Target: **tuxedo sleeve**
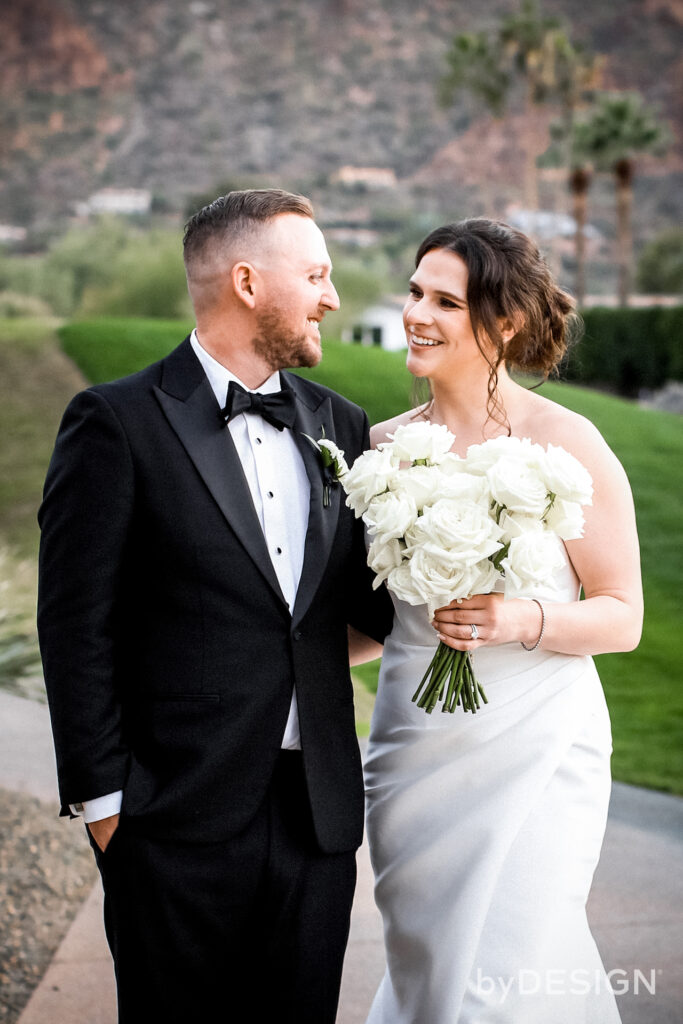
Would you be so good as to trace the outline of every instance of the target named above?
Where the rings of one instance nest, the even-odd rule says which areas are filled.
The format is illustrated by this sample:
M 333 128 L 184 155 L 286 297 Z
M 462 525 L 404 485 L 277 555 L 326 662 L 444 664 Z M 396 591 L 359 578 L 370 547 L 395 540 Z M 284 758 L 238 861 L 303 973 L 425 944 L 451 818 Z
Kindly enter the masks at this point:
M 117 603 L 120 598 L 123 557 L 130 531 L 134 498 L 133 462 L 123 427 L 107 400 L 96 391 L 85 391 L 75 397 L 65 413 L 49 468 L 39 518 L 41 533 L 39 572 L 38 623 L 40 645 L 54 737 L 63 814 L 69 814 L 68 805 L 96 798 L 123 788 L 127 774 L 128 754 L 122 733 L 120 705 L 117 698 L 114 670 L 117 635 Z
M 363 519 L 357 518 L 354 524 L 353 554 L 352 563 L 353 568 L 348 620 L 349 624 L 364 634 L 382 644 L 393 626 L 393 605 L 386 586 L 382 585 L 374 591 L 372 585 L 375 575 L 368 566 Z M 363 413 L 362 428 L 358 454 L 370 448 L 369 425 L 367 416 Z

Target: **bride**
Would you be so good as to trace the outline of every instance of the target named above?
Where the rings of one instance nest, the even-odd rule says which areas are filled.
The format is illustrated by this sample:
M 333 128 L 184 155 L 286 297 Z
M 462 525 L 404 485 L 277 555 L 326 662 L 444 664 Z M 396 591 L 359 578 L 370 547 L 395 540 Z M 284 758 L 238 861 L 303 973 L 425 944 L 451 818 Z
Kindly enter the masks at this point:
M 419 247 L 404 316 L 410 373 L 429 382 L 431 397 L 427 404 L 373 427 L 373 445 L 385 441 L 398 425 L 420 418 L 447 426 L 456 438 L 454 450 L 463 457 L 469 445 L 504 434 L 563 447 L 581 461 L 594 479 L 593 506 L 587 509 L 584 537 L 566 543 L 564 565 L 551 587 L 539 588 L 532 599 L 504 601 L 500 593 L 478 595 L 438 611 L 431 626 L 424 607 L 413 607 L 395 599 L 394 627 L 386 641 L 366 763 L 367 827 L 386 944 L 387 968 L 367 1024 L 614 1024 L 620 1017 L 586 919 L 585 907 L 604 832 L 610 789 L 611 722 L 591 655 L 635 648 L 643 619 L 638 546 L 631 493 L 622 467 L 592 423 L 514 382 L 509 367 L 547 376 L 561 361 L 574 314 L 572 300 L 555 285 L 532 240 L 501 223 L 477 218 L 437 229 Z M 490 701 L 475 714 L 427 714 L 410 701 L 440 638 L 453 648 L 472 652 L 474 670 Z

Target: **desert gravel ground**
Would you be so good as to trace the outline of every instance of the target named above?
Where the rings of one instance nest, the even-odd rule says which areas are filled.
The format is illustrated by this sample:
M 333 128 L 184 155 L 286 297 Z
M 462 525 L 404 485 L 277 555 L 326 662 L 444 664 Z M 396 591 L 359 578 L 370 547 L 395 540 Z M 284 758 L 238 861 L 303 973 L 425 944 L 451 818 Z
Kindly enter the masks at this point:
M 49 806 L 30 796 L 0 788 L 0 1023 L 14 1024 L 43 974 L 69 925 L 94 883 L 97 871 L 81 822 L 66 822 L 55 815 L 53 805 Z

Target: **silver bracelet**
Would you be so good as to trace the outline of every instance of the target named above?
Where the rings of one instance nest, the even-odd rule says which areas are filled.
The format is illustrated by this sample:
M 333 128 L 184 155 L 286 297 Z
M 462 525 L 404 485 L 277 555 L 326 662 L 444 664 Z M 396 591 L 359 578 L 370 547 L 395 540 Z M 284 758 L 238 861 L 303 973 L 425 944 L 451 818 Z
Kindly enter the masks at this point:
M 544 608 L 539 599 L 531 598 L 537 604 L 540 609 L 542 618 L 541 623 L 541 627 L 539 635 L 534 645 L 532 646 L 527 646 L 523 641 L 519 641 L 524 650 L 531 652 L 538 648 L 544 635 L 546 618 Z

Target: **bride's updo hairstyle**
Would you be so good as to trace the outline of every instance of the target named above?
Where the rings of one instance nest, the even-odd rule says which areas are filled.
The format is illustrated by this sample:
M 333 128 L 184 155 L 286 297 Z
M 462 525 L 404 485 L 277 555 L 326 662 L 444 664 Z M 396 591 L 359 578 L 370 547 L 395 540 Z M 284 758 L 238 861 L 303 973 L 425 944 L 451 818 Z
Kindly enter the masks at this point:
M 497 393 L 498 368 L 502 363 L 526 373 L 540 374 L 543 379 L 556 372 L 570 342 L 578 332 L 581 321 L 576 313 L 574 299 L 556 285 L 544 260 L 534 242 L 526 235 L 502 222 L 481 218 L 474 218 L 436 228 L 423 240 L 416 254 L 416 268 L 427 253 L 434 250 L 451 251 L 462 259 L 468 270 L 467 303 L 475 340 L 490 368 L 488 391 L 488 413 L 491 418 L 507 426 L 507 418 Z M 499 319 L 508 319 L 517 330 L 515 335 L 505 344 L 499 329 Z

